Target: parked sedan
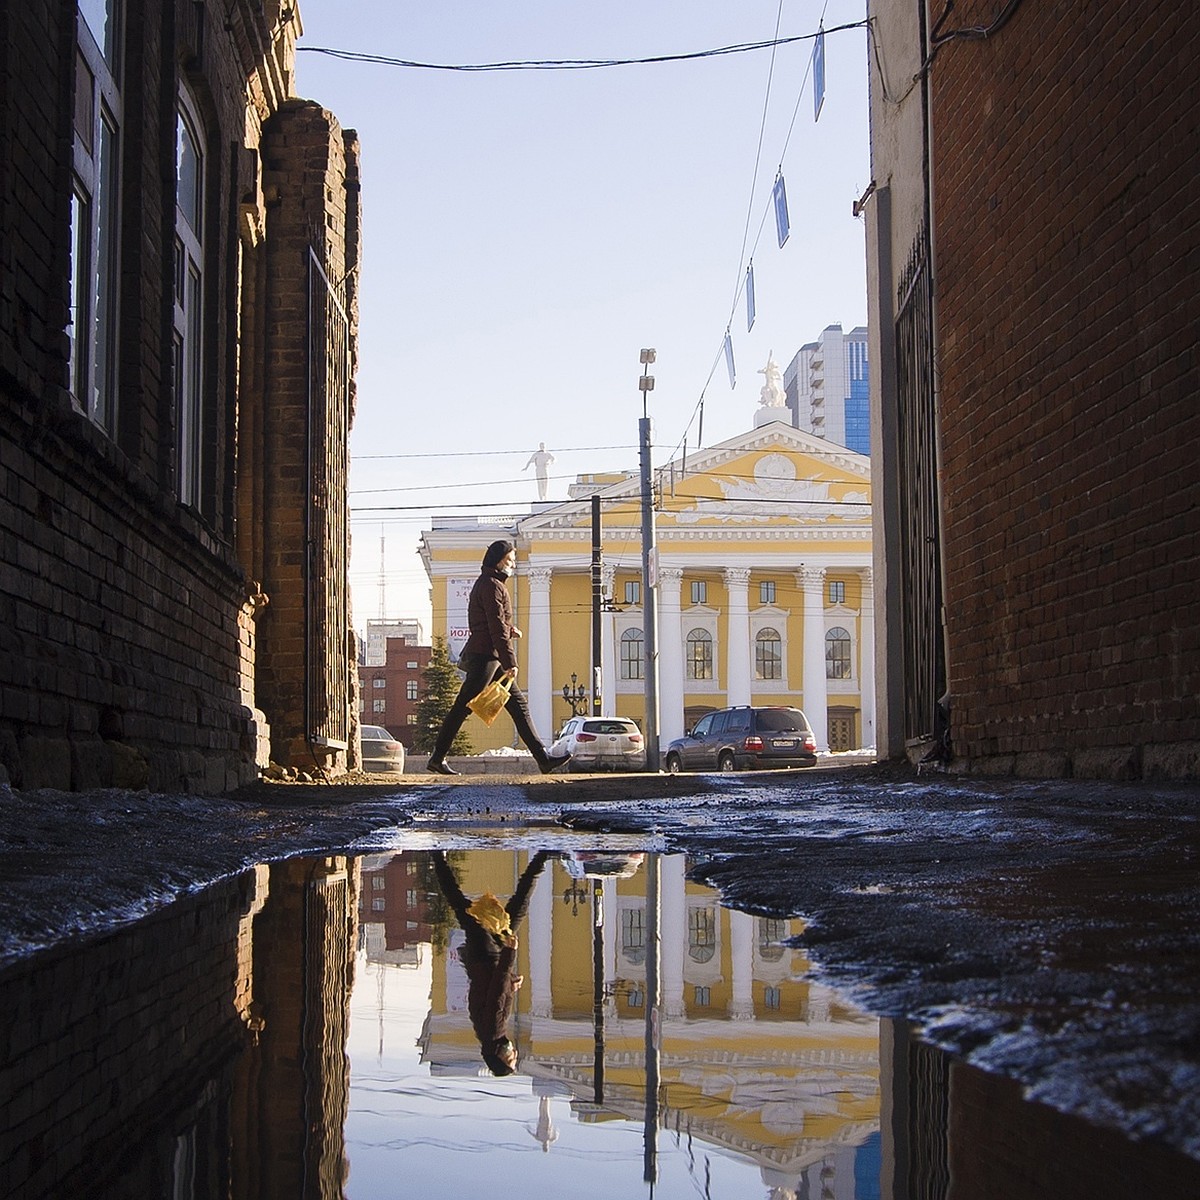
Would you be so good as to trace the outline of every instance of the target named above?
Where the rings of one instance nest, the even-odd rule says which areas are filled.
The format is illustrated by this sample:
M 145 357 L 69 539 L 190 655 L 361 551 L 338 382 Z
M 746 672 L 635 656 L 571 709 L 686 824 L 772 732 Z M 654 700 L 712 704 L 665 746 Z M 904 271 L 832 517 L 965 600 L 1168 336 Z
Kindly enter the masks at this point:
M 393 737 L 385 727 L 364 724 L 361 728 L 362 770 L 369 773 L 402 774 L 405 766 L 405 750 L 403 744 Z
M 666 749 L 664 761 L 667 772 L 675 773 L 683 769 L 731 771 L 764 767 L 812 766 L 816 764 L 815 737 L 802 710 L 787 706 L 767 707 L 738 706 L 708 713 L 682 738 L 673 740 Z
M 569 753 L 572 757 L 568 770 L 575 771 L 617 770 L 636 771 L 644 769 L 646 760 L 645 742 L 637 725 L 632 719 L 614 717 L 575 717 L 568 721 L 549 750 L 551 757 Z

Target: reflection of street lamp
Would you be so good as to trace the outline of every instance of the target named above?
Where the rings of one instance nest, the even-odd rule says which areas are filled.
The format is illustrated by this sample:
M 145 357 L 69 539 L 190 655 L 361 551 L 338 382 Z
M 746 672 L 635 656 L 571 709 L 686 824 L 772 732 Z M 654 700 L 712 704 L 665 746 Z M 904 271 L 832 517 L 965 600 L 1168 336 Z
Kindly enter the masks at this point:
M 570 886 L 564 890 L 562 897 L 564 904 L 572 904 L 572 916 L 577 916 L 579 904 L 588 900 L 589 892 L 585 887 L 581 887 L 579 881 L 572 878 Z
M 562 697 L 570 707 L 573 716 L 580 716 L 587 713 L 589 694 L 586 688 L 578 683 L 576 672 L 572 672 L 570 685 L 564 684 L 562 688 Z

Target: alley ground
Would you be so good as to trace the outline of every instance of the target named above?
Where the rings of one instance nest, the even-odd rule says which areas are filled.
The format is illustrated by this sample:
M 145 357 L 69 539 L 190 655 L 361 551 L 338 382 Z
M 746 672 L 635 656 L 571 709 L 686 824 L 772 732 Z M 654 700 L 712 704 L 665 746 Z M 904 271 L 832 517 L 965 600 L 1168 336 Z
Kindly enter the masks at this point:
M 534 835 L 540 830 L 655 834 L 654 845 L 686 853 L 693 876 L 718 888 L 732 907 L 807 919 L 803 943 L 821 980 L 849 991 L 862 1006 L 881 1015 L 909 1017 L 934 1043 L 1023 1084 L 1030 1095 L 1062 1110 L 1200 1155 L 1200 784 L 1108 784 L 1085 781 L 966 780 L 874 765 L 830 770 L 699 776 L 462 777 L 406 776 L 402 783 L 265 784 L 233 798 L 212 799 L 111 792 L 84 794 L 0 791 L 0 966 L 73 939 L 97 936 L 187 892 L 260 861 L 306 853 L 371 850 L 403 828 Z

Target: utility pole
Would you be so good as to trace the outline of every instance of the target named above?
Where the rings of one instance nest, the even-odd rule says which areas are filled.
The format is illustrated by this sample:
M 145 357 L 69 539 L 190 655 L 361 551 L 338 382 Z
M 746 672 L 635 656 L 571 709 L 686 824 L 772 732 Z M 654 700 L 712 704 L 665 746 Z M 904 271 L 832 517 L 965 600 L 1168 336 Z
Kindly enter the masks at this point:
M 592 715 L 599 718 L 602 714 L 601 625 L 602 593 L 602 553 L 600 495 L 592 494 L 591 501 L 592 549 L 591 568 L 592 598 L 592 622 L 591 626 L 592 648 Z
M 659 769 L 659 709 L 657 627 L 657 561 L 652 487 L 651 460 L 652 427 L 647 408 L 647 394 L 654 388 L 654 377 L 645 373 L 646 368 L 655 362 L 656 350 L 641 349 L 640 361 L 644 369 L 639 381 L 643 405 L 643 415 L 639 422 L 641 494 L 642 559 L 645 669 L 644 673 L 646 772 L 656 773 Z

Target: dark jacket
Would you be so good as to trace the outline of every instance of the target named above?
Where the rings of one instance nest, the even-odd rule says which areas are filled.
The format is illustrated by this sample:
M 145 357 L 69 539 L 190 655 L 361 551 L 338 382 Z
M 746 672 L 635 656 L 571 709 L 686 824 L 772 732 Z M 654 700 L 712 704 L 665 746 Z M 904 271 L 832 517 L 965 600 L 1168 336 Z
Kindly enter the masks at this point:
M 518 666 L 512 643 L 513 616 L 511 600 L 505 582 L 505 578 L 493 570 L 483 572 L 473 586 L 468 601 L 468 619 L 469 635 L 461 653 L 484 655 L 496 659 L 505 670 Z

